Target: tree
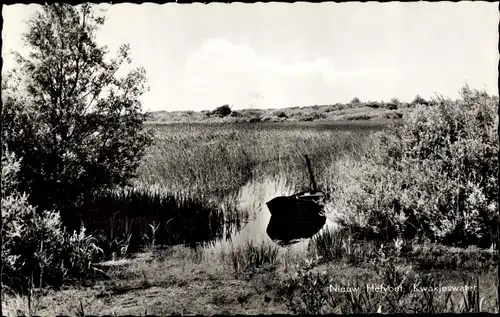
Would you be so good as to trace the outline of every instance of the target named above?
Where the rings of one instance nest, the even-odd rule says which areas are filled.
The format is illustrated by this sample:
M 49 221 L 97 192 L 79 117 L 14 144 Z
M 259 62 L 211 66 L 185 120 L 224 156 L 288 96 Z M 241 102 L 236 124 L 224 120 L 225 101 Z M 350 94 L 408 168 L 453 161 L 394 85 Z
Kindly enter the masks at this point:
M 417 94 L 414 99 L 411 103 L 411 104 L 415 105 L 419 104 L 424 105 L 429 105 L 429 104 L 424 98 Z
M 96 33 L 106 20 L 89 4 L 74 6 L 58 3 L 44 6 L 28 23 L 28 30 L 22 38 L 31 51 L 25 56 L 15 52 L 18 67 L 4 78 L 2 96 L 3 101 L 2 122 L 3 128 L 2 137 L 9 149 L 22 159 L 19 175 L 19 191 L 30 193 L 30 203 L 42 209 L 59 209 L 64 220 L 64 211 L 77 206 L 97 192 L 118 185 L 126 185 L 133 176 L 146 147 L 151 141 L 151 137 L 142 124 L 149 114 L 143 113 L 139 98 L 146 90 L 145 70 L 141 68 L 133 69 L 124 76 L 117 76 L 117 72 L 124 63 L 131 63 L 128 44 L 121 46 L 117 58 L 107 60 L 108 48 L 97 44 L 95 38 Z
M 213 110 L 212 114 L 216 115 L 220 117 L 225 117 L 231 114 L 232 111 L 230 106 L 226 104 L 221 106 L 220 106 Z
M 388 105 L 388 109 L 391 110 L 397 110 L 400 105 L 401 107 L 401 103 L 399 99 L 395 97 L 391 99 Z
M 357 106 L 358 105 L 361 103 L 360 99 L 358 97 L 355 97 L 351 100 L 350 104 L 353 105 Z

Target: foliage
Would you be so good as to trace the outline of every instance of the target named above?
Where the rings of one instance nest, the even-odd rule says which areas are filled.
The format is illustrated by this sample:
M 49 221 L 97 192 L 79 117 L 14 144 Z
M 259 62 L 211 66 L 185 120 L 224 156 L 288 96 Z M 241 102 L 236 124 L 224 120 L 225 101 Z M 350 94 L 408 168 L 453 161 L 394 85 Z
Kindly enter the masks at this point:
M 123 256 L 128 253 L 140 251 L 142 246 L 153 243 L 160 245 L 167 245 L 184 244 L 194 246 L 198 242 L 204 242 L 222 238 L 225 227 L 230 229 L 241 221 L 245 220 L 245 216 L 228 203 L 217 203 L 208 197 L 197 195 L 182 195 L 182 193 L 165 193 L 145 188 L 137 187 L 102 193 L 94 201 L 86 203 L 82 206 L 83 221 L 88 231 L 100 233 L 98 246 L 103 249 L 106 257 L 111 258 L 113 253 Z
M 369 101 L 365 103 L 366 106 L 372 108 L 377 109 L 381 107 L 381 104 L 379 102 L 375 101 Z
M 67 209 L 79 204 L 99 190 L 126 183 L 133 175 L 150 137 L 142 128 L 142 123 L 146 118 L 146 114 L 141 113 L 140 95 L 145 91 L 145 70 L 138 68 L 121 77 L 116 74 L 124 62 L 130 63 L 130 53 L 127 45 L 121 47 L 117 58 L 107 61 L 107 47 L 99 47 L 95 41 L 95 33 L 104 22 L 104 18 L 95 13 L 90 3 L 76 7 L 61 3 L 44 6 L 29 22 L 28 29 L 23 38 L 30 50 L 28 56 L 16 54 L 19 67 L 4 78 L 2 93 L 4 105 L 2 113 L 3 141 L 15 155 L 22 158 L 19 174 L 19 187 L 21 191 L 30 193 L 29 199 L 30 203 L 43 209 L 58 209 L 62 212 L 63 220 L 72 216 L 67 214 Z
M 405 113 L 414 110 L 403 103 L 384 102 L 374 102 L 350 104 L 320 105 L 301 107 L 292 107 L 277 109 L 244 109 L 236 111 L 232 111 L 227 115 L 217 115 L 212 111 L 205 110 L 200 112 L 184 111 L 178 111 L 170 112 L 160 111 L 152 113 L 151 121 L 155 122 L 176 123 L 235 123 L 280 122 L 309 121 L 331 121 L 360 120 L 375 119 L 378 121 L 383 122 L 385 118 L 395 118 L 396 113 L 393 113 L 399 108 L 404 108 Z
M 221 106 L 213 110 L 211 114 L 221 117 L 225 117 L 231 114 L 232 111 L 229 105 L 226 104 Z
M 359 98 L 358 97 L 354 97 L 351 101 L 350 104 L 353 105 L 359 105 L 361 102 Z
M 401 236 L 408 238 L 424 237 L 447 244 L 480 244 L 487 247 L 494 241 L 498 188 L 498 138 L 496 130 L 498 119 L 496 112 L 499 98 L 489 96 L 484 92 L 474 91 L 466 87 L 462 89 L 462 98 L 456 101 L 440 99 L 437 107 L 420 106 L 412 115 L 404 118 L 404 126 L 377 134 L 375 147 L 367 154 L 365 163 L 353 172 L 354 181 L 359 185 L 348 195 L 344 217 L 339 220 L 345 225 L 368 236 L 389 239 Z M 353 214 L 357 214 L 358 221 L 354 221 Z
M 413 105 L 429 105 L 429 102 L 419 95 L 418 96 L 417 94 L 411 103 Z
M 281 110 L 277 111 L 273 114 L 279 118 L 287 118 L 288 116 L 285 111 Z
M 401 105 L 401 103 L 399 99 L 397 98 L 392 98 L 388 104 L 387 103 L 387 108 L 391 110 L 397 110 Z
M 255 270 L 261 268 L 272 268 L 277 264 L 277 260 L 279 249 L 279 247 L 273 244 L 267 244 L 263 242 L 256 244 L 251 241 L 236 247 L 232 246 L 229 255 L 235 274 L 244 273 L 249 274 L 251 277 Z M 225 254 L 223 254 L 224 258 Z
M 92 242 L 90 237 L 86 235 L 84 229 L 78 234 L 69 237 L 63 229 L 59 213 L 55 211 L 38 210 L 28 203 L 28 196 L 24 193 L 20 193 L 16 187 L 17 180 L 16 176 L 20 165 L 14 154 L 5 149 L 2 153 L 2 197 L 1 201 L 3 221 L 2 228 L 2 262 L 3 266 L 2 281 L 9 291 L 14 292 L 27 293 L 32 286 L 42 287 L 44 285 L 59 286 L 68 278 L 79 278 L 86 277 L 92 270 L 90 264 L 97 260 L 96 252 L 81 252 L 80 248 L 86 243 L 76 243 L 80 241 Z M 87 247 L 92 244 L 87 243 Z

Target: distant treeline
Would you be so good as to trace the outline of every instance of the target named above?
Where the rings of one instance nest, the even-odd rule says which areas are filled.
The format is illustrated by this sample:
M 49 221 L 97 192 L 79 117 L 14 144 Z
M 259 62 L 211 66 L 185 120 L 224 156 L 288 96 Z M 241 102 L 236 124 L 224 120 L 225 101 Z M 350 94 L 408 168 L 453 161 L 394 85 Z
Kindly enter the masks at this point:
M 339 121 L 400 119 L 407 113 L 412 111 L 418 105 L 433 105 L 438 103 L 434 100 L 428 101 L 418 95 L 412 102 L 401 102 L 395 97 L 388 102 L 380 101 L 372 101 L 362 102 L 357 98 L 346 104 L 339 103 L 328 105 L 318 105 L 299 107 L 292 107 L 277 109 L 249 109 L 235 110 L 228 104 L 222 105 L 211 111 L 207 110 L 201 111 L 161 111 L 151 112 L 150 122 L 229 122 L 242 123 L 300 121 Z

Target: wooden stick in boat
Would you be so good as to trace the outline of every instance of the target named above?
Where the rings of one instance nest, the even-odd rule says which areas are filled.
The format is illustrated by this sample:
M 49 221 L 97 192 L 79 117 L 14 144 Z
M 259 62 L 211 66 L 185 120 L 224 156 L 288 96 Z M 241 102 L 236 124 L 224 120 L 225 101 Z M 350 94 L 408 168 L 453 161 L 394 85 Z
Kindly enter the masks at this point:
M 310 177 L 310 180 L 312 184 L 313 193 L 315 193 L 317 190 L 317 186 L 314 177 L 312 169 L 310 160 L 307 154 L 305 154 L 305 157 L 308 168 L 309 173 Z

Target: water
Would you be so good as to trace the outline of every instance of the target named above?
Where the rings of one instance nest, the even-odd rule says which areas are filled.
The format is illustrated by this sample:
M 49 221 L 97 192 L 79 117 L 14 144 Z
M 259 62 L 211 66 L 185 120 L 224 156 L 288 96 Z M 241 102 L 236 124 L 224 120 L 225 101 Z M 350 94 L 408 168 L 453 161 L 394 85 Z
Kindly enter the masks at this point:
M 213 242 L 206 248 L 208 252 L 216 252 L 244 245 L 250 242 L 256 244 L 275 244 L 288 248 L 292 245 L 298 245 L 293 248 L 307 246 L 310 237 L 306 238 L 283 241 L 278 239 L 272 240 L 267 231 L 272 216 L 266 205 L 267 202 L 278 196 L 286 196 L 294 194 L 294 190 L 291 185 L 287 183 L 286 179 L 282 177 L 267 177 L 261 181 L 252 180 L 242 187 L 239 194 L 239 209 L 249 214 L 249 221 L 239 230 L 234 230 L 230 234 L 230 239 L 221 239 Z M 335 226 L 331 219 L 328 216 L 325 223 L 317 233 Z

